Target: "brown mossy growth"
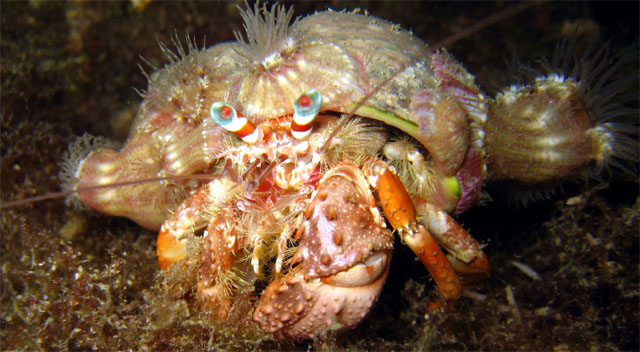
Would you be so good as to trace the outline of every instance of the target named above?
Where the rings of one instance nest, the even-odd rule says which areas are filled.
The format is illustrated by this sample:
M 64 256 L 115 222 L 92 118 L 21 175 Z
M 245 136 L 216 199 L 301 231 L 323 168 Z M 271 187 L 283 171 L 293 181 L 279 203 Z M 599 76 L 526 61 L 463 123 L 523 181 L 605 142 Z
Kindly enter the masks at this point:
M 251 317 L 257 299 L 251 288 L 238 292 L 232 297 L 231 308 L 225 319 L 218 319 L 213 312 L 203 308 L 196 296 L 196 286 L 199 264 L 198 260 L 185 260 L 174 264 L 167 269 L 156 273 L 152 287 L 144 291 L 144 302 L 140 313 L 145 316 L 149 325 L 144 345 L 151 350 L 224 350 L 247 351 L 259 349 L 287 349 L 290 343 L 273 339 L 273 336 L 262 331 L 257 324 L 252 324 Z M 201 244 L 195 239 L 190 243 L 198 243 L 189 247 L 190 257 L 199 258 Z
M 236 296 L 232 312 L 226 320 L 218 320 L 201 308 L 195 297 L 195 276 L 178 268 L 167 275 L 158 271 L 153 255 L 152 237 L 148 232 L 136 233 L 135 226 L 120 226 L 122 233 L 117 237 L 108 235 L 100 249 L 88 248 L 95 242 L 82 238 L 76 243 L 62 241 L 53 231 L 33 228 L 26 215 L 2 212 L 2 255 L 0 336 L 2 349 L 47 350 L 76 350 L 80 349 L 103 350 L 120 350 L 132 348 L 154 350 L 255 350 L 259 348 L 288 349 L 291 343 L 274 340 L 250 322 L 254 298 L 248 293 Z M 99 236 L 95 231 L 90 236 Z
M 2 190 L 0 194 L 2 201 L 18 200 L 41 194 L 53 189 L 59 189 L 59 180 L 57 176 L 57 169 L 58 158 L 65 149 L 67 144 L 74 138 L 62 128 L 48 122 L 24 119 L 9 112 L 2 111 L 0 123 L 0 153 L 2 164 L 2 176 L 0 180 L 0 186 Z M 33 208 L 33 205 L 27 207 Z
M 63 240 L 58 233 L 69 217 L 61 199 L 2 210 L 0 230 L 0 313 L 0 348 L 4 350 L 65 350 L 88 349 L 118 350 L 136 343 L 135 335 L 144 325 L 143 317 L 138 314 L 141 304 L 139 292 L 147 285 L 143 280 L 151 276 L 156 269 L 153 262 L 150 235 L 124 223 L 92 217 L 88 229 L 74 233 L 74 242 Z M 72 137 L 67 129 L 45 122 L 2 115 L 2 178 L 2 201 L 20 199 L 58 189 L 58 159 Z
M 147 77 L 141 73 L 139 63 L 150 74 L 167 62 L 158 42 L 170 45 L 173 33 L 182 41 L 187 33 L 196 34 L 197 44 L 202 44 L 206 33 L 207 44 L 232 39 L 234 27 L 231 23 L 241 19 L 233 3 L 213 5 L 202 3 L 177 2 L 148 6 L 142 16 L 127 2 L 3 2 L 1 16 L 2 53 L 0 57 L 2 112 L 8 111 L 22 119 L 45 120 L 61 124 L 80 135 L 86 132 L 121 140 L 126 137 L 128 128 L 119 127 L 118 113 L 131 107 L 141 100 L 136 91 L 147 89 Z
M 204 350 L 207 346 L 253 350 L 341 350 L 419 350 L 430 345 L 432 349 L 549 350 L 554 348 L 579 349 L 589 348 L 638 350 L 638 205 L 613 199 L 604 194 L 639 194 L 636 182 L 627 187 L 592 193 L 575 206 L 560 202 L 532 206 L 517 213 L 496 204 L 472 209 L 462 221 L 479 240 L 490 241 L 487 250 L 493 269 L 491 280 L 473 289 L 486 297 L 483 302 L 462 297 L 451 310 L 424 315 L 435 292 L 425 270 L 408 248 L 396 241 L 390 276 L 377 306 L 357 329 L 317 344 L 278 342 L 232 330 L 200 313 L 188 289 L 181 300 L 167 294 L 153 278 L 158 271 L 154 251 L 155 235 L 128 221 L 88 215 L 88 230 L 75 236 L 72 242 L 61 242 L 56 232 L 67 220 L 63 202 L 49 201 L 2 211 L 0 233 L 0 350 L 98 349 L 103 350 Z M 165 62 L 155 39 L 168 43 L 173 32 L 194 34 L 199 44 L 206 34 L 208 45 L 233 38 L 232 31 L 242 29 L 235 4 L 199 2 L 153 2 L 141 13 L 129 11 L 129 2 L 3 2 L 0 22 L 2 38 L 0 108 L 2 113 L 0 198 L 4 201 L 59 190 L 58 167 L 60 157 L 75 136 L 88 132 L 118 139 L 109 133 L 112 113 L 137 103 L 138 97 L 131 87 L 145 90 L 146 80 L 137 67 L 140 55 L 159 67 Z M 637 3 L 617 4 L 618 14 L 605 19 L 604 3 L 544 3 L 447 48 L 482 82 L 499 82 L 502 58 L 517 49 L 522 59 L 550 55 L 556 42 L 567 34 L 559 29 L 578 18 L 599 26 L 602 39 L 615 38 L 611 46 L 624 47 L 638 37 Z M 457 3 L 406 3 L 409 8 L 389 2 L 366 1 L 344 5 L 365 8 L 375 15 L 400 23 L 431 44 L 504 8 L 508 2 L 462 7 Z M 66 5 L 90 12 L 91 25 L 65 23 Z M 328 2 L 295 3 L 296 16 L 326 8 Z M 541 275 L 542 280 L 532 280 L 510 264 L 515 260 L 528 264 Z M 506 301 L 505 286 L 511 286 L 522 322 L 515 323 L 513 309 Z M 83 55 L 70 50 L 72 24 L 83 41 Z M 110 285 L 111 303 L 100 285 Z M 82 309 L 81 302 L 104 315 Z M 83 269 L 82 277 L 74 278 L 80 265 Z M 496 230 L 511 221 L 519 223 Z M 596 240 L 592 245 L 586 233 Z
M 430 285 L 410 279 L 406 282 L 400 298 L 383 299 L 383 306 L 378 308 L 390 315 L 400 315 L 375 325 L 379 332 L 389 331 L 385 324 L 407 327 L 397 332 L 404 348 L 423 348 L 438 350 L 637 350 L 640 345 L 636 331 L 639 325 L 640 308 L 637 297 L 640 293 L 640 278 L 637 272 L 640 217 L 640 197 L 634 203 L 620 206 L 607 201 L 610 194 L 594 190 L 564 201 L 557 201 L 553 206 L 553 216 L 543 224 L 520 229 L 521 233 L 512 233 L 513 238 L 494 238 L 490 246 L 501 251 L 488 254 L 492 261 L 492 279 L 468 292 L 451 307 L 445 307 L 443 311 L 429 312 L 429 302 L 435 297 L 428 292 Z M 539 279 L 534 279 L 513 265 L 514 260 L 525 263 L 539 275 Z M 519 236 L 530 236 L 523 241 Z

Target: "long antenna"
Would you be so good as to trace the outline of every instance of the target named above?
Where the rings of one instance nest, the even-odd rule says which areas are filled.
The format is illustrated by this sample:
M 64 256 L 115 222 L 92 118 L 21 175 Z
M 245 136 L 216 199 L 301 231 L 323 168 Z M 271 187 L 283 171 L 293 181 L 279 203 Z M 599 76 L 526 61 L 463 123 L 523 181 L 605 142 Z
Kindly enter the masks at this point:
M 185 180 L 200 179 L 209 180 L 216 175 L 206 174 L 193 174 L 191 175 L 183 175 L 164 177 L 155 177 L 131 181 L 121 182 L 109 184 L 89 186 L 81 189 L 58 192 L 41 195 L 24 199 L 5 202 L 0 203 L 0 210 L 44 200 L 55 199 L 65 197 L 72 194 L 81 192 L 98 190 L 110 188 L 127 186 L 155 182 L 170 180 Z
M 470 35 L 494 24 L 521 12 L 531 7 L 537 3 L 534 1 L 526 1 L 517 5 L 511 6 L 484 19 L 446 38 L 430 46 L 436 49 L 447 47 L 456 42 Z
M 393 74 L 387 78 L 375 88 L 370 92 L 363 97 L 351 110 L 348 114 L 343 116 L 339 124 L 334 128 L 332 132 L 327 139 L 322 147 L 319 151 L 320 154 L 324 154 L 328 149 L 331 141 L 335 136 L 346 124 L 350 118 L 354 115 L 357 110 L 361 107 L 374 95 L 384 86 L 396 77 L 401 73 L 407 68 L 407 63 L 400 65 L 398 70 Z

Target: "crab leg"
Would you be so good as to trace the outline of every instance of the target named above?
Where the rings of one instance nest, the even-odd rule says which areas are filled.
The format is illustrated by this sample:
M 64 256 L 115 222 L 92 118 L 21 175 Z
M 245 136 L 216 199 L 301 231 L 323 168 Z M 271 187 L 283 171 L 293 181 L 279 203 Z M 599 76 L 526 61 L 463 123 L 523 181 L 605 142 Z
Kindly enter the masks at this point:
M 439 244 L 435 240 L 431 234 L 421 225 L 417 225 L 416 230 L 408 233 L 401 234 L 403 241 L 410 247 L 425 266 L 431 275 L 437 285 L 440 292 L 445 299 L 454 299 L 458 297 L 461 291 L 461 286 L 456 272 L 442 251 Z
M 403 242 L 407 244 L 418 257 L 430 273 L 437 285 L 442 295 L 447 299 L 457 298 L 461 291 L 461 286 L 454 270 L 437 243 L 425 227 L 416 223 L 416 210 L 407 191 L 402 183 L 389 166 L 379 160 L 373 160 L 367 168 L 368 180 L 377 191 L 379 200 L 389 222 L 398 232 Z
M 452 255 L 447 257 L 458 273 L 467 274 L 489 274 L 489 265 L 487 257 L 479 247 L 479 243 L 462 228 L 450 215 L 427 202 L 419 202 L 418 206 L 420 213 L 424 215 L 422 223 L 437 240 L 439 244 L 446 248 Z
M 157 250 L 158 262 L 161 269 L 166 269 L 172 264 L 185 258 L 187 254 L 187 243 L 188 235 L 193 233 L 197 229 L 205 227 L 210 218 L 212 208 L 222 208 L 236 194 L 232 191 L 236 183 L 227 177 L 216 179 L 212 181 L 185 200 L 176 210 L 173 216 L 163 223 L 157 238 Z
M 219 212 L 214 219 L 210 223 L 205 234 L 203 248 L 201 256 L 198 280 L 198 296 L 203 305 L 209 306 L 218 318 L 222 319 L 226 317 L 231 306 L 231 290 L 233 277 L 230 271 L 233 264 L 233 258 L 238 248 L 238 241 L 234 231 L 234 227 L 231 222 L 234 218 L 231 209 L 227 207 Z

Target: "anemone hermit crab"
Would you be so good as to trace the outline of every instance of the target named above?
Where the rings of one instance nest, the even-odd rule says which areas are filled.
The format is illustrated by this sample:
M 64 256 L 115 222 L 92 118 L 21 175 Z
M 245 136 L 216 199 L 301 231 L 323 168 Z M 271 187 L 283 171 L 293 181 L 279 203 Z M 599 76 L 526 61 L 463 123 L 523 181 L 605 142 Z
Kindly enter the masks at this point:
M 413 35 L 381 19 L 354 13 L 322 12 L 291 23 L 292 11 L 279 6 L 242 10 L 247 39 L 190 52 L 152 76 L 146 97 L 125 147 L 116 152 L 92 137 L 82 137 L 70 149 L 66 173 L 67 189 L 76 190 L 79 202 L 110 215 L 128 217 L 146 228 L 159 229 L 157 253 L 161 269 L 199 264 L 198 295 L 203 305 L 223 318 L 231 307 L 230 297 L 261 280 L 269 282 L 254 311 L 253 319 L 266 330 L 286 339 L 313 338 L 336 323 L 344 330 L 358 324 L 375 303 L 387 275 L 395 231 L 432 273 L 443 297 L 454 300 L 462 290 L 454 271 L 489 273 L 489 264 L 479 245 L 447 214 L 464 212 L 478 200 L 483 183 L 510 179 L 526 183 L 543 183 L 571 177 L 594 166 L 602 167 L 615 158 L 630 158 L 632 143 L 625 145 L 624 130 L 593 117 L 603 105 L 583 106 L 583 96 L 591 92 L 576 79 L 551 73 L 531 85 L 511 88 L 494 99 L 484 96 L 469 73 L 446 52 L 434 52 Z M 607 70 L 596 61 L 586 69 L 596 76 Z M 447 258 L 437 244 L 450 252 Z M 194 240 L 203 229 L 202 241 Z M 117 184 L 121 187 L 94 187 Z

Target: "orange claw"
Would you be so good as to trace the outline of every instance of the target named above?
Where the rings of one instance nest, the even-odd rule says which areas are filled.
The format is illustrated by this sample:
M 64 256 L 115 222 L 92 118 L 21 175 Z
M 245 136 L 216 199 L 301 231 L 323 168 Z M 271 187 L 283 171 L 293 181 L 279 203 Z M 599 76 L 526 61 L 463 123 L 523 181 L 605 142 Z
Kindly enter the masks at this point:
M 187 254 L 185 245 L 175 238 L 176 237 L 166 229 L 165 225 L 163 225 L 157 237 L 157 247 L 156 249 L 159 265 L 162 270 L 167 269 L 172 264 L 186 257 Z

